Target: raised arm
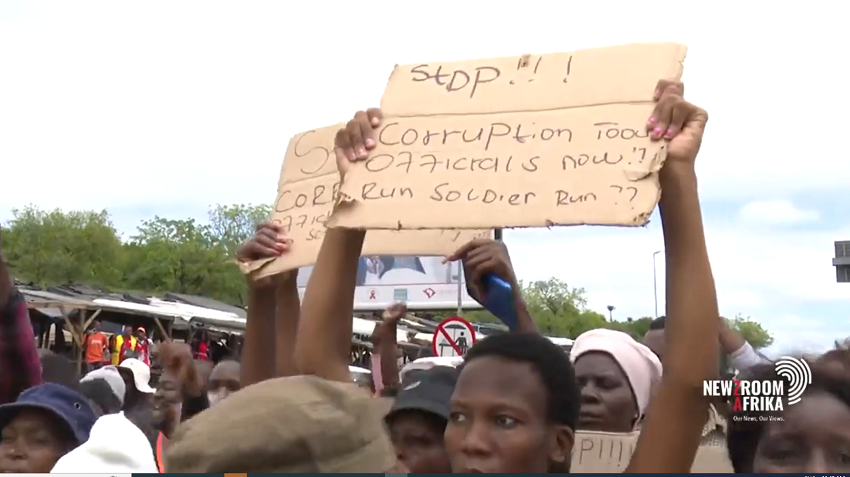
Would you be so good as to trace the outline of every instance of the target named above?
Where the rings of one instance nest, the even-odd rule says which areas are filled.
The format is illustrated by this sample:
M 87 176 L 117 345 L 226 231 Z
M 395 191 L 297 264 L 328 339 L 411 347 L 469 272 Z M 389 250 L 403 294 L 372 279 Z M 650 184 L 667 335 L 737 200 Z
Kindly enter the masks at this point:
M 381 336 L 378 343 L 380 359 L 382 385 L 386 388 L 396 387 L 399 383 L 399 372 L 397 354 L 397 325 L 399 320 L 406 315 L 407 311 L 406 305 L 402 303 L 395 303 L 387 308 L 383 313 L 382 317 L 383 321 L 379 324 Z
M 16 288 L 2 254 L 2 238 L 0 238 L 0 404 L 14 402 L 22 391 L 30 387 L 40 384 L 42 380 L 42 369 L 36 346 L 32 327 L 24 298 Z
M 718 308 L 715 288 L 704 236 L 694 163 L 702 141 L 707 115 L 705 111 L 685 101 L 683 97 L 684 87 L 681 82 L 663 81 L 658 84 L 657 97 L 658 101 L 648 126 L 655 140 L 667 139 L 667 159 L 660 173 L 661 194 L 660 209 L 665 244 L 666 266 L 666 351 L 663 357 L 664 374 L 649 407 L 634 454 L 626 472 L 633 473 L 686 473 L 690 471 L 699 444 L 709 402 L 702 394 L 703 380 L 716 378 L 718 357 Z
M 286 278 L 274 276 L 256 280 L 247 277 L 249 296 L 246 327 L 243 347 L 240 379 L 243 387 L 248 386 L 274 377 L 276 373 L 275 360 L 268 357 L 275 355 L 276 343 L 275 344 L 276 280 L 282 280 Z M 271 223 L 258 224 L 255 236 L 237 249 L 236 255 L 238 260 L 244 262 L 281 255 L 287 250 L 288 244 L 278 225 Z
M 300 318 L 300 302 L 297 285 L 297 270 L 282 275 L 278 280 L 276 289 L 277 299 L 277 310 L 275 319 L 276 365 L 275 377 L 293 376 L 299 374 L 295 364 L 294 353 L 298 326 Z
M 732 367 L 739 371 L 746 371 L 755 366 L 766 362 L 765 358 L 758 354 L 749 342 L 747 342 L 741 334 L 729 327 L 728 323 L 725 319 L 720 318 L 721 323 L 719 339 L 724 352 L 730 357 L 730 363 Z
M 353 306 L 358 264 L 366 231 L 346 229 L 328 229 L 324 238 L 304 295 L 295 348 L 295 361 L 300 374 L 315 375 L 326 379 L 340 381 L 352 381 L 348 368 L 352 333 Z M 343 128 L 338 131 L 335 141 L 335 152 L 340 175 L 344 177 L 350 162 L 366 159 L 368 155 L 367 151 L 375 146 L 374 128 L 380 124 L 381 117 L 380 110 L 372 109 L 367 112 L 361 111 Z

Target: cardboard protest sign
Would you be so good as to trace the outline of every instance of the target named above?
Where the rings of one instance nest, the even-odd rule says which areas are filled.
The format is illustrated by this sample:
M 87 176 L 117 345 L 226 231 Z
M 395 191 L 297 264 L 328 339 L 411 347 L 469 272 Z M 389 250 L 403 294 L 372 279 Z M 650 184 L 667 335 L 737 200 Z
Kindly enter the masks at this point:
M 325 232 L 325 224 L 337 199 L 340 178 L 333 148 L 335 134 L 342 124 L 338 124 L 301 133 L 290 140 L 281 170 L 277 194 L 271 220 L 282 226 L 283 230 L 291 241 L 290 250 L 281 257 L 240 264 L 243 273 L 252 273 L 258 278 L 272 275 L 315 263 Z M 491 237 L 492 230 L 435 230 L 405 231 L 383 230 L 369 232 L 363 247 L 363 254 L 414 255 L 446 255 L 456 250 L 459 246 L 475 237 Z
M 673 43 L 650 43 L 600 48 L 564 53 L 396 66 L 380 102 L 385 117 L 377 135 L 378 145 L 367 160 L 357 164 L 341 185 L 341 203 L 331 219 L 330 226 L 399 229 L 523 227 L 585 224 L 608 225 L 645 225 L 660 196 L 657 172 L 666 158 L 664 141 L 651 142 L 645 125 L 654 107 L 653 94 L 659 79 L 680 78 L 687 47 Z
M 636 445 L 639 433 L 620 434 L 584 431 L 577 431 L 575 437 L 571 465 L 571 473 L 620 473 L 624 472 L 630 461 Z M 727 454 L 726 448 L 721 446 L 702 446 L 698 449 L 691 473 L 734 473 Z

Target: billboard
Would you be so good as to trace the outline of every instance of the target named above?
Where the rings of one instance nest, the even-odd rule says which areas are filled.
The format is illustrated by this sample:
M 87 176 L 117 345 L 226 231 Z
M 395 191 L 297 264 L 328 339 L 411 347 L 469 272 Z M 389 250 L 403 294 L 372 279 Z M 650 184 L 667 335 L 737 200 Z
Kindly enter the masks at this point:
M 373 311 L 382 310 L 394 302 L 406 302 L 410 310 L 457 310 L 459 295 L 463 309 L 481 309 L 480 305 L 467 294 L 465 286 L 461 285 L 459 290 L 459 280 L 464 279 L 459 263 L 442 263 L 443 257 L 437 256 L 412 256 L 373 255 L 360 257 L 358 267 L 354 311 Z M 302 297 L 313 267 L 300 267 L 297 279 L 299 293 Z

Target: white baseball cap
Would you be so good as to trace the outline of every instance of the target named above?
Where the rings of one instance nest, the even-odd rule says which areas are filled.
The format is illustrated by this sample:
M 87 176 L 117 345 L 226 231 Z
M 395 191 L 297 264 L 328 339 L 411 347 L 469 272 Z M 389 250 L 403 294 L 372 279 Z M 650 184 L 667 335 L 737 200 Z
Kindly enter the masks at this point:
M 128 369 L 132 372 L 136 389 L 140 392 L 150 394 L 154 393 L 156 391 L 149 385 L 150 377 L 150 367 L 143 362 L 134 358 L 127 358 L 118 366 L 120 367 Z

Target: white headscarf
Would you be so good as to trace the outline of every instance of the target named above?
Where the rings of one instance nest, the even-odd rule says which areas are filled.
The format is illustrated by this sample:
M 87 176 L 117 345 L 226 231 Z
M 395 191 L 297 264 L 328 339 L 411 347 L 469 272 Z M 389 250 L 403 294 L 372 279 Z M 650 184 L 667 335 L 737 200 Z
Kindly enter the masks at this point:
M 662 373 L 662 365 L 659 359 L 649 348 L 635 340 L 627 334 L 619 331 L 604 329 L 596 329 L 585 332 L 576 338 L 570 353 L 570 358 L 573 363 L 582 355 L 588 352 L 603 352 L 612 356 L 625 373 L 635 397 L 640 415 L 644 414 L 651 397 L 652 390 L 660 381 Z

